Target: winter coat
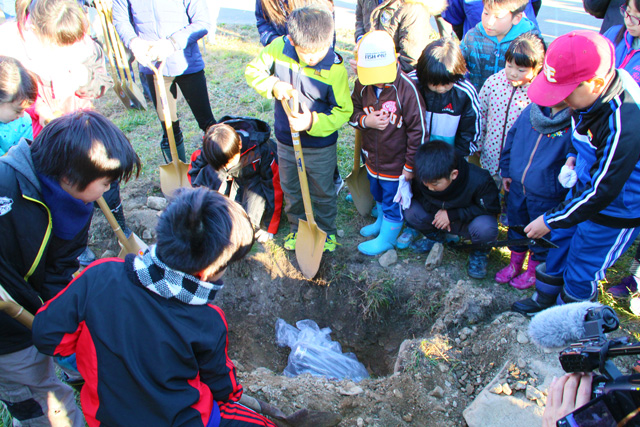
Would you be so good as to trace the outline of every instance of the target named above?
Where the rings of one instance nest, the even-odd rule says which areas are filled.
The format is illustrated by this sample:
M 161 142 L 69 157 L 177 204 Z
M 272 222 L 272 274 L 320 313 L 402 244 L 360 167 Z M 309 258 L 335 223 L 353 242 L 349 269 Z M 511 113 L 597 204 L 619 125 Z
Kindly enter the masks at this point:
M 521 114 L 509 131 L 500 161 L 500 175 L 504 178 L 510 178 L 514 181 L 522 184 L 524 194 L 534 196 L 548 200 L 562 201 L 566 195 L 567 191 L 558 181 L 558 176 L 569 152 L 571 144 L 571 116 L 570 109 L 566 108 L 551 118 L 551 109 L 547 107 L 540 107 L 535 104 L 530 104 Z
M 203 186 L 227 194 L 231 199 L 240 202 L 251 220 L 255 228 L 259 228 L 263 220 L 268 233 L 277 234 L 280 221 L 283 203 L 283 193 L 280 185 L 279 172 L 275 143 L 269 139 L 270 129 L 266 122 L 258 121 L 266 125 L 266 139 L 260 142 L 240 131 L 238 133 L 242 139 L 241 155 L 239 163 L 229 169 L 224 169 L 217 171 L 207 163 L 200 149 L 196 150 L 192 155 L 188 175 L 189 181 L 194 187 Z M 227 122 L 224 116 L 219 123 Z
M 481 134 L 482 126 L 482 115 L 477 92 L 468 80 L 463 80 L 455 83 L 452 89 L 442 94 L 431 91 L 427 88 L 419 86 L 425 102 L 426 110 L 426 122 L 429 141 L 442 140 L 455 146 L 457 154 L 466 156 L 477 151 L 477 144 Z M 417 82 L 415 71 L 410 74 L 413 80 Z
M 616 68 L 621 68 L 626 70 L 633 78 L 636 82 L 640 84 L 640 55 L 638 55 L 639 49 L 633 49 L 632 45 L 634 37 L 630 35 L 628 31 L 625 31 L 623 38 L 615 47 L 615 64 Z M 607 38 L 613 43 L 615 43 L 615 39 L 622 26 L 616 26 L 609 29 L 604 35 Z
M 583 4 L 585 11 L 595 17 L 603 20 L 600 31 L 601 35 L 608 31 L 607 30 L 613 26 L 621 25 L 624 23 L 624 19 L 620 13 L 619 8 L 625 4 L 625 0 L 583 0 Z
M 86 246 L 88 238 L 89 221 L 73 239 L 66 241 L 60 239 L 52 233 L 53 223 L 50 208 L 44 202 L 41 191 L 41 184 L 34 169 L 28 142 L 24 139 L 6 155 L 0 158 L 0 234 L 4 237 L 0 249 L 0 283 L 13 298 L 29 312 L 34 313 L 41 307 L 42 301 L 46 301 L 54 296 L 68 284 L 78 267 L 77 258 Z M 0 310 L 0 354 L 12 353 L 31 346 L 31 331 Z
M 478 92 L 488 78 L 505 67 L 505 54 L 508 49 L 511 42 L 520 35 L 529 32 L 540 35 L 539 31 L 532 21 L 523 17 L 519 23 L 511 28 L 511 29 L 500 42 L 496 37 L 487 35 L 482 23 L 480 22 L 464 36 L 460 46 L 469 71 L 468 77 Z
M 81 396 L 82 409 L 88 425 L 135 426 L 208 425 L 210 418 L 219 417 L 218 401 L 238 401 L 243 389 L 237 380 L 235 368 L 228 355 L 228 329 L 223 311 L 212 303 L 216 290 L 222 288 L 221 283 L 209 283 L 163 265 L 148 265 L 144 260 L 155 253 L 155 245 L 142 256 L 129 255 L 123 260 L 116 258 L 101 259 L 84 270 L 59 294 L 37 313 L 33 326 L 34 344 L 42 354 L 69 356 L 75 352 L 79 372 L 86 381 Z
M 426 142 L 428 137 L 425 125 L 424 102 L 416 85 L 405 73 L 398 69 L 396 80 L 392 83 L 385 85 L 377 98 L 374 85 L 363 86 L 358 79 L 355 84 L 352 96 L 354 111 L 349 124 L 362 130 L 362 148 L 366 158 L 366 165 L 369 175 L 385 180 L 397 180 L 402 173 L 403 169 L 412 172 L 414 164 L 414 156 L 419 146 Z M 367 114 L 381 110 L 386 110 L 390 115 L 390 121 L 386 128 L 382 130 L 367 128 L 364 124 Z
M 640 226 L 640 145 L 637 140 L 640 133 L 640 87 L 624 69 L 618 69 L 615 76 L 603 94 L 588 108 L 574 111 L 572 115 L 573 130 L 572 137 L 572 144 L 577 153 L 575 170 L 578 177 L 576 185 L 571 189 L 570 197 L 557 207 L 544 215 L 545 222 L 549 228 L 568 228 L 586 220 L 590 220 L 598 224 L 614 228 L 632 228 Z
M 0 123 L 0 156 L 6 154 L 11 147 L 18 144 L 22 138 L 33 140 L 32 124 L 32 120 L 28 113 L 24 113 L 23 116 L 8 123 Z
M 356 7 L 356 26 L 355 35 L 356 41 L 366 33 L 373 30 L 380 30 L 385 31 L 393 38 L 398 54 L 402 70 L 408 73 L 414 68 L 422 52 L 428 43 L 440 37 L 430 26 L 430 16 L 439 15 L 446 7 L 446 2 L 442 0 L 386 0 L 379 4 L 377 0 L 358 0 Z
M 279 80 L 289 83 L 298 91 L 300 103 L 304 103 L 312 113 L 313 117 L 311 129 L 299 133 L 302 147 L 319 148 L 330 146 L 337 142 L 339 128 L 347 122 L 353 111 L 353 107 L 348 86 L 348 76 L 342 58 L 330 48 L 324 59 L 314 66 L 301 66 L 296 52 L 287 37 L 280 37 L 261 50 L 258 56 L 247 65 L 245 75 L 248 84 L 264 97 L 269 99 L 273 98 L 273 87 Z M 274 110 L 275 122 L 274 127 L 277 140 L 286 145 L 292 146 L 292 138 L 288 119 L 280 101 L 276 101 Z
M 487 79 L 480 92 L 479 97 L 483 119 L 483 126 L 478 148 L 481 152 L 480 160 L 481 166 L 489 171 L 493 176 L 498 173 L 500 157 L 508 132 L 522 112 L 531 102 L 527 93 L 530 82 L 515 88 L 507 78 L 504 69 Z
M 448 7 L 442 14 L 443 18 L 452 25 L 456 26 L 463 25 L 463 37 L 480 22 L 484 7 L 482 0 L 448 0 Z M 532 22 L 537 28 L 538 25 L 531 0 L 529 0 L 524 12 L 524 16 Z
M 149 41 L 154 41 L 162 39 L 168 39 L 179 49 L 166 59 L 162 75 L 169 76 L 176 76 L 195 73 L 204 69 L 204 63 L 197 41 L 206 35 L 210 26 L 209 15 L 205 0 L 186 0 L 182 1 L 160 0 L 113 0 L 112 10 L 114 23 L 117 31 L 125 46 L 129 47 L 132 40 L 137 37 Z M 152 70 L 140 64 L 140 71 L 144 74 L 153 74 Z
M 452 181 L 451 185 L 443 191 L 439 192 L 430 191 L 425 185 L 414 178 L 412 185 L 414 197 L 413 201 L 419 203 L 427 213 L 435 214 L 440 209 L 446 210 L 450 221 L 468 223 L 477 217 L 483 215 L 498 215 L 500 211 L 499 195 L 496 185 L 489 173 L 475 165 L 467 163 L 463 157 L 458 156 L 458 177 Z

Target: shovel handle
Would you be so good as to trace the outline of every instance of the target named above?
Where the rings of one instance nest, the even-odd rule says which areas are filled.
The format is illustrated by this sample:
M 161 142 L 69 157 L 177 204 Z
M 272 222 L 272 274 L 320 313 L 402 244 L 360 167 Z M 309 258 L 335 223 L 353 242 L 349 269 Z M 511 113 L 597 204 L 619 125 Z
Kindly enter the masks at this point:
M 97 202 L 106 218 L 112 228 L 118 239 L 121 245 L 126 249 L 128 253 L 136 253 L 137 249 L 132 251 L 129 242 L 121 228 L 104 198 L 105 197 L 100 197 Z
M 176 168 L 176 176 L 180 175 L 178 164 L 178 154 L 176 146 L 175 137 L 173 132 L 171 116 L 166 90 L 164 83 L 164 78 L 162 74 L 162 69 L 165 63 L 166 62 L 159 62 L 159 65 L 156 67 L 152 64 L 147 65 L 153 72 L 155 76 L 156 91 L 160 98 L 166 131 L 172 157 L 172 161 Z
M 358 129 L 355 130 L 354 149 L 354 164 L 352 174 L 356 174 L 360 166 L 361 153 L 362 145 L 362 132 Z
M 34 317 L 34 315 L 28 311 L 24 309 L 24 307 L 17 303 L 5 289 L 0 284 L 0 309 L 23 325 L 29 329 L 32 329 L 32 325 Z

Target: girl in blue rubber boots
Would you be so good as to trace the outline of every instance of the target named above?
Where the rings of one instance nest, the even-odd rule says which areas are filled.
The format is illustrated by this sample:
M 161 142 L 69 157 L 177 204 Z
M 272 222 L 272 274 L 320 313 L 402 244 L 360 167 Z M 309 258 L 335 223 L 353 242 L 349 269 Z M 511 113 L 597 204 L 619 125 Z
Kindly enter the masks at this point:
M 359 233 L 365 237 L 376 237 L 358 245 L 358 250 L 367 255 L 378 255 L 394 247 L 403 224 L 402 208 L 409 208 L 411 195 L 401 189 L 408 190 L 413 176 L 413 159 L 418 147 L 426 141 L 427 135 L 424 117 L 424 102 L 415 84 L 404 72 L 399 69 L 393 39 L 384 31 L 373 31 L 364 35 L 357 47 L 357 67 L 358 77 L 352 95 L 354 111 L 350 121 L 351 125 L 362 131 L 364 151 L 371 192 L 376 201 L 378 214 L 376 222 L 361 229 Z

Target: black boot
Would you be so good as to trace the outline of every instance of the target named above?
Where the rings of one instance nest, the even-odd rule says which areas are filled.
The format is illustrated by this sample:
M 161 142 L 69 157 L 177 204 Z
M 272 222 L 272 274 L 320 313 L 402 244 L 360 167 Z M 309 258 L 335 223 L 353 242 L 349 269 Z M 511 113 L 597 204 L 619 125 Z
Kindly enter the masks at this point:
M 180 123 L 180 121 L 172 122 L 172 127 L 175 139 L 176 147 L 178 153 L 178 157 L 182 162 L 186 162 L 186 158 L 185 151 L 183 135 L 180 128 Z M 166 163 L 170 163 L 172 161 L 172 157 L 169 143 L 168 138 L 166 133 L 166 129 L 163 121 L 163 130 L 164 128 L 163 136 L 161 142 L 161 147 L 164 159 Z
M 131 237 L 132 231 L 127 225 L 125 219 L 123 208 L 121 202 L 117 207 L 117 208 L 111 210 L 117 222 L 127 238 Z
M 562 290 L 564 283 L 563 278 L 546 274 L 546 263 L 540 263 L 536 269 L 536 291 L 531 298 L 529 298 L 517 301 L 512 304 L 511 310 L 525 315 L 532 316 L 537 313 L 556 304 L 557 297 Z

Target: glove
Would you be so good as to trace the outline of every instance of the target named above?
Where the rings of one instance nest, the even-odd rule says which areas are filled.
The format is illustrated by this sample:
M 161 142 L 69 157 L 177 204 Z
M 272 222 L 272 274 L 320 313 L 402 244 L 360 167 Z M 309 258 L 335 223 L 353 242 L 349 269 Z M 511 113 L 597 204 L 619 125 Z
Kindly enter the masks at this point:
M 152 43 L 149 50 L 149 55 L 153 61 L 163 61 L 176 52 L 177 49 L 172 41 L 168 39 L 162 39 Z
M 558 179 L 561 184 L 564 188 L 572 188 L 576 184 L 577 180 L 577 175 L 575 171 L 564 164 L 561 169 Z
M 149 50 L 151 46 L 149 42 L 138 37 L 135 37 L 129 44 L 129 48 L 132 52 L 136 60 L 143 66 L 147 66 L 151 63 L 151 59 L 149 55 Z
M 397 192 L 392 202 L 399 203 L 403 210 L 409 209 L 411 205 L 411 200 L 413 196 L 410 183 L 406 181 L 404 175 L 399 176 L 399 183 Z

